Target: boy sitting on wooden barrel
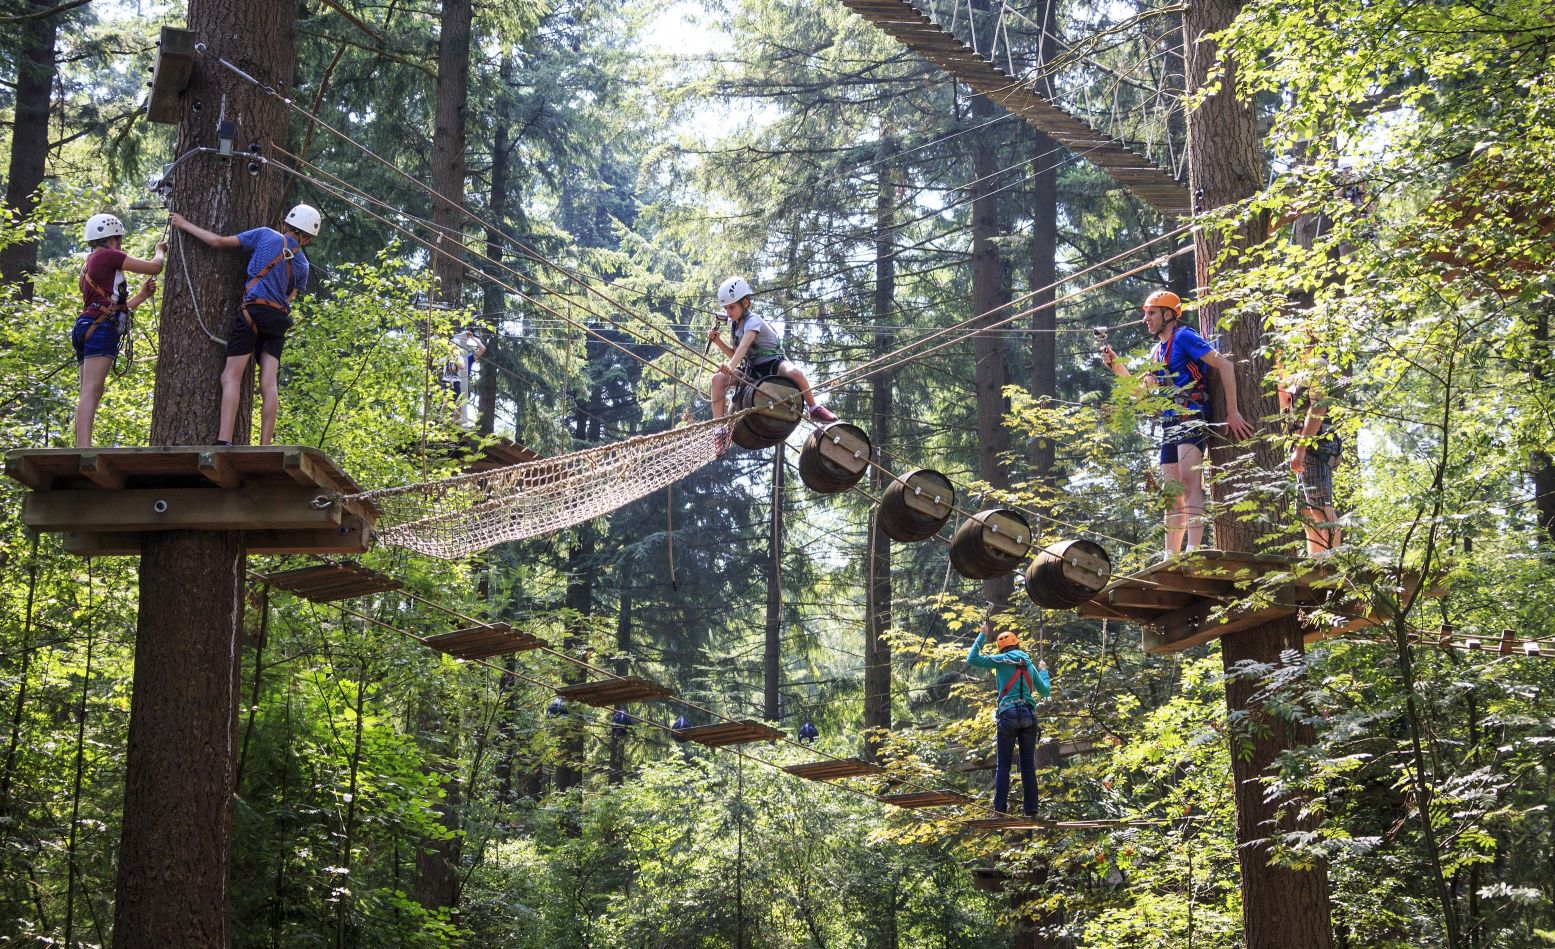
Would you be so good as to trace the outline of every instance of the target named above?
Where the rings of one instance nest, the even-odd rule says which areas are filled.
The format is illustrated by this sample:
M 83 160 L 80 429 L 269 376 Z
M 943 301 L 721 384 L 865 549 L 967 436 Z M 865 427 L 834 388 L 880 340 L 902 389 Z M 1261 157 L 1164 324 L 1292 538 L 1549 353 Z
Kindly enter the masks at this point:
M 726 397 L 732 385 L 741 375 L 752 384 L 769 375 L 781 375 L 793 381 L 799 388 L 811 420 L 822 423 L 837 421 L 837 416 L 825 407 L 818 404 L 804 373 L 785 357 L 781 339 L 773 327 L 752 312 L 752 289 L 743 277 L 730 277 L 717 290 L 717 300 L 729 319 L 735 345 L 731 346 L 721 338 L 719 325 L 715 324 L 708 334 L 708 340 L 730 358 L 718 368 L 711 380 L 712 411 L 714 419 L 723 417 L 726 411 Z M 719 437 L 719 454 L 726 450 L 729 436 L 725 431 Z
M 1035 749 L 1041 733 L 1036 721 L 1036 693 L 1045 698 L 1050 694 L 1050 678 L 1044 661 L 1033 662 L 1027 653 L 1020 649 L 1017 633 L 1007 630 L 998 634 L 996 641 L 997 653 L 988 656 L 981 652 L 987 637 L 993 630 L 992 621 L 985 620 L 982 629 L 972 643 L 967 659 L 970 666 L 994 669 L 998 690 L 998 697 L 995 715 L 997 726 L 994 811 L 1006 813 L 1013 751 L 1019 746 L 1019 762 L 1023 791 L 1023 812 L 1028 817 L 1035 817 L 1037 799 L 1035 769 Z

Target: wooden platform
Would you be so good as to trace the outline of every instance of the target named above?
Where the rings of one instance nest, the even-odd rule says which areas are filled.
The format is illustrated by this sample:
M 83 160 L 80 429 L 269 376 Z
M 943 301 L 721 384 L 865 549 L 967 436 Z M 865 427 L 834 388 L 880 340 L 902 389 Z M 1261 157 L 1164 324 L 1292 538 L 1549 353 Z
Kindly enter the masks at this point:
M 479 660 L 533 650 L 548 644 L 532 634 L 515 630 L 507 623 L 493 623 L 463 629 L 453 632 L 430 637 L 425 641 L 432 647 L 460 659 Z
M 982 830 L 1005 831 L 1014 831 L 1044 829 L 1052 824 L 1042 820 L 1021 815 L 999 815 L 982 818 L 970 819 L 963 822 L 966 826 Z
M 974 803 L 972 799 L 957 792 L 938 790 L 882 795 L 878 798 L 881 802 L 905 809 L 916 809 L 946 806 L 962 806 Z
M 1089 739 L 1055 740 L 1048 739 L 1038 743 L 1035 750 L 1034 761 L 1035 767 L 1042 768 L 1058 766 L 1071 757 L 1094 752 L 1108 742 Z M 959 767 L 958 771 L 967 774 L 991 770 L 996 766 L 985 759 L 981 761 Z
M 399 589 L 402 585 L 397 579 L 351 562 L 340 562 L 315 565 L 276 573 L 256 575 L 264 582 L 273 587 L 286 590 L 300 598 L 315 602 L 330 602 Z
M 369 503 L 333 501 L 334 495 L 358 493 L 357 485 L 320 451 L 302 446 L 234 447 L 192 446 L 163 448 L 39 449 L 12 451 L 5 456 L 6 475 L 32 489 L 23 501 L 22 522 L 36 531 L 62 533 L 66 550 L 83 555 L 137 555 L 144 533 L 181 530 L 241 531 L 248 553 L 365 553 L 377 512 Z
M 779 740 L 787 736 L 784 732 L 756 720 L 744 720 L 736 722 L 725 722 L 673 730 L 674 737 L 697 742 L 705 746 L 714 748 L 747 743 Z
M 784 766 L 783 771 L 798 777 L 819 781 L 829 781 L 852 777 L 883 774 L 885 769 L 877 765 L 855 758 L 850 758 Z
M 944 69 L 947 73 L 1097 166 L 1130 192 L 1168 216 L 1186 216 L 1191 208 L 1187 186 L 1146 157 L 1056 105 L 1030 85 L 1015 78 L 922 13 L 906 0 L 841 0 L 849 8 L 923 58 Z
M 485 472 L 537 460 L 540 456 L 525 447 L 505 438 L 500 438 L 483 446 L 479 438 L 468 435 L 448 447 L 448 453 L 464 460 L 463 471 L 468 472 Z
M 1334 566 L 1305 559 L 1202 549 L 1114 580 L 1078 610 L 1084 618 L 1127 620 L 1141 625 L 1143 651 L 1154 654 L 1176 652 L 1280 618 L 1327 606 L 1337 591 L 1323 585 L 1335 575 Z M 1369 614 L 1349 617 L 1342 625 L 1308 631 L 1307 643 L 1387 622 L 1387 617 Z M 1412 593 L 1418 586 L 1418 578 L 1406 577 L 1404 584 Z
M 672 694 L 668 689 L 650 681 L 635 677 L 619 677 L 600 681 L 576 684 L 560 688 L 557 694 L 565 699 L 573 700 L 598 707 L 607 707 L 626 703 L 648 701 L 668 697 Z

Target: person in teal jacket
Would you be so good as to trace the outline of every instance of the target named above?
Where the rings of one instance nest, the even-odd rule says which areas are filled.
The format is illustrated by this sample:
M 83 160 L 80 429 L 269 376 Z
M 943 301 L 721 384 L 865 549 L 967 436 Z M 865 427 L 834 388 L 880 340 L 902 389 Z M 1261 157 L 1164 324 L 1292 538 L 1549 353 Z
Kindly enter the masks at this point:
M 1013 752 L 1018 744 L 1023 792 L 1023 811 L 1027 817 L 1035 817 L 1037 799 L 1034 761 L 1035 749 L 1040 733 L 1036 719 L 1036 694 L 1046 698 L 1050 693 L 1050 678 L 1044 661 L 1034 663 L 1028 654 L 1020 649 L 1018 636 L 1012 631 L 1000 632 L 996 639 L 997 653 L 985 655 L 982 650 L 987 637 L 992 631 L 992 622 L 987 620 L 972 645 L 966 660 L 974 667 L 994 669 L 998 689 L 998 700 L 995 712 L 997 728 L 994 810 L 1006 814 Z

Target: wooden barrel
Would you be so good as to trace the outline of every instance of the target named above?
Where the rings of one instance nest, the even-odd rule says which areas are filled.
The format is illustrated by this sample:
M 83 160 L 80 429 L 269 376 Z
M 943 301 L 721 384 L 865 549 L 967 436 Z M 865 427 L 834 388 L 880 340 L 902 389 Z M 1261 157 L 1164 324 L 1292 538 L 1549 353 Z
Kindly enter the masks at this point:
M 800 455 L 798 469 L 802 480 L 809 488 L 820 493 L 833 494 L 848 490 L 860 480 L 868 468 L 871 455 L 871 446 L 868 436 L 862 429 L 845 422 L 833 422 L 813 431 L 806 441 Z
M 982 511 L 968 518 L 957 529 L 951 541 L 950 562 L 953 569 L 969 579 L 984 579 L 1014 570 L 1028 554 L 1033 537 L 1028 523 L 1019 512 L 1009 509 L 996 508 Z
M 1031 600 L 1039 606 L 1051 609 L 1071 609 L 1091 600 L 1111 580 L 1109 555 L 1101 545 L 1087 540 L 1071 540 L 1054 544 L 1043 549 L 1026 569 L 1026 591 Z
M 801 418 L 803 403 L 798 385 L 786 377 L 774 375 L 765 377 L 752 385 L 743 385 L 736 391 L 735 406 L 740 410 L 754 408 L 758 411 L 745 416 L 735 423 L 732 433 L 733 441 L 744 448 L 754 450 L 770 447 L 785 441 L 797 426 Z
M 897 476 L 885 489 L 876 515 L 882 531 L 893 540 L 905 543 L 924 540 L 936 535 L 952 515 L 955 498 L 954 487 L 945 475 L 930 469 L 918 469 L 904 476 Z

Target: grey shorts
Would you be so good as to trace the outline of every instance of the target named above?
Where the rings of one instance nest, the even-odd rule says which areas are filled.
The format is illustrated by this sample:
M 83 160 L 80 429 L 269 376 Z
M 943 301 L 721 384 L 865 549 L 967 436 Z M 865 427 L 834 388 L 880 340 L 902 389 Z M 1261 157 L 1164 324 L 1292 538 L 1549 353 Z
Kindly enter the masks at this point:
M 1307 450 L 1302 471 L 1297 476 L 1298 489 L 1303 509 L 1325 509 L 1333 503 L 1333 467 L 1338 455 L 1326 449 L 1326 443 L 1320 442 Z

